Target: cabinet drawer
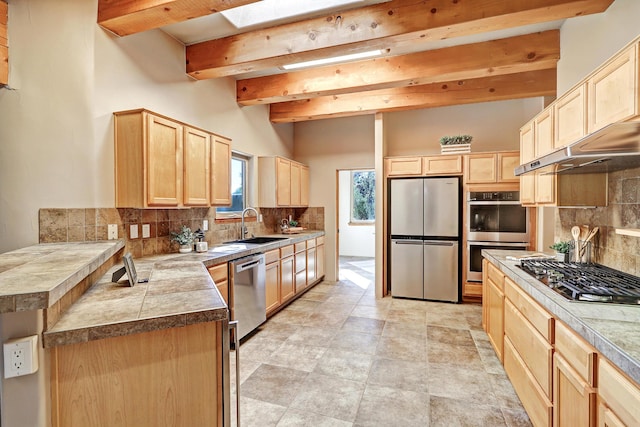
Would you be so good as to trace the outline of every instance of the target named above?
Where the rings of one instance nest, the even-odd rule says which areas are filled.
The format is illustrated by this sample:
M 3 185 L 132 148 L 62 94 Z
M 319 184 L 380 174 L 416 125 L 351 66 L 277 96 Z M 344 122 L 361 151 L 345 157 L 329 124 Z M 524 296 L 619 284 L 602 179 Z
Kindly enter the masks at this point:
M 595 386 L 595 371 L 597 360 L 597 351 L 581 337 L 579 336 L 571 329 L 563 323 L 559 321 L 555 323 L 555 348 L 579 375 L 591 386 Z
M 302 242 L 300 242 L 295 244 L 295 253 L 297 253 L 305 250 L 306 248 L 306 241 Z
M 217 285 L 219 282 L 226 281 L 228 278 L 227 263 L 224 263 L 208 268 L 209 273 L 212 279 Z
M 279 261 L 280 257 L 280 251 L 277 249 L 273 250 L 272 250 L 265 253 L 265 263 L 268 264 L 278 261 Z
M 515 283 L 510 278 L 505 278 L 505 294 L 512 304 L 545 339 L 550 343 L 554 343 L 554 320 L 551 314 L 549 313 L 530 297 Z
M 504 282 L 505 276 L 497 267 L 490 263 L 488 263 L 488 267 L 487 274 L 489 279 L 502 291 L 504 291 Z
M 317 245 L 321 245 L 325 243 L 325 237 L 323 236 L 321 236 L 316 238 L 316 243 Z
M 622 373 L 609 362 L 601 357 L 598 364 L 598 393 L 600 397 L 625 425 L 629 426 L 640 425 L 640 391 L 637 384 Z
M 281 247 L 280 250 L 280 258 L 284 258 L 293 255 L 294 251 L 294 246 L 292 245 L 287 245 L 289 246 Z
M 552 396 L 552 364 L 553 348 L 545 339 L 527 320 L 508 299 L 505 302 L 505 337 L 508 337 L 512 344 L 527 367 L 540 386 L 547 397 Z
M 522 359 L 518 354 L 509 338 L 505 337 L 504 366 L 506 372 L 511 382 L 534 426 L 546 426 L 550 427 L 552 424 L 553 406 L 549 399 L 545 397 L 544 393 Z
M 315 239 L 310 239 L 306 241 L 307 249 L 312 248 L 314 248 L 316 245 L 316 239 L 314 238 Z

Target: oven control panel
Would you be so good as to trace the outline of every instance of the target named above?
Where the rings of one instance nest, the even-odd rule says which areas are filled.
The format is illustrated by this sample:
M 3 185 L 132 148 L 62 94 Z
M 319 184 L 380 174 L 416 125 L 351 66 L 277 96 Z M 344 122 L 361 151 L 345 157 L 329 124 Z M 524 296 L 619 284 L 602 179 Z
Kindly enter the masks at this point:
M 468 201 L 515 201 L 515 202 L 519 201 L 519 191 L 509 191 L 487 192 L 478 192 L 472 191 L 468 193 Z

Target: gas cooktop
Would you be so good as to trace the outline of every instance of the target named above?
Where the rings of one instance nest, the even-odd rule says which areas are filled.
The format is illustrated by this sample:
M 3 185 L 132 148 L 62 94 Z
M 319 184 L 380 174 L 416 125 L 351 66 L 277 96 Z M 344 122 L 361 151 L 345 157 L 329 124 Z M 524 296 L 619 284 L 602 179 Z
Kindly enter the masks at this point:
M 572 263 L 544 260 L 522 260 L 519 267 L 569 300 L 626 304 L 640 304 L 640 278 L 599 264 Z

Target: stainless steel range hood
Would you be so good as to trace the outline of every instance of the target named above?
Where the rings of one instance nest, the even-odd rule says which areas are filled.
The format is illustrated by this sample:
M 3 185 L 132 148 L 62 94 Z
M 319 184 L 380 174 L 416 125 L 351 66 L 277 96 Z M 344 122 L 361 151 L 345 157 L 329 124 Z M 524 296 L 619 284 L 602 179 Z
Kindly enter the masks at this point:
M 572 144 L 519 166 L 515 170 L 515 175 L 518 176 L 545 168 L 545 174 L 569 174 L 609 172 L 619 170 L 640 167 L 640 122 L 624 122 L 609 125 L 591 134 Z

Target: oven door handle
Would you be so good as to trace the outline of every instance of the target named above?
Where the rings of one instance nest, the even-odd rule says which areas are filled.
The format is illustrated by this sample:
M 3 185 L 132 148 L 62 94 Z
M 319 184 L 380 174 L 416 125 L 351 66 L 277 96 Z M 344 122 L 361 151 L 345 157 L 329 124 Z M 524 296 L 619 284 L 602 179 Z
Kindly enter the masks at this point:
M 469 241 L 467 245 L 468 246 L 495 246 L 520 247 L 524 247 L 528 246 L 528 242 L 497 242 L 475 241 Z

